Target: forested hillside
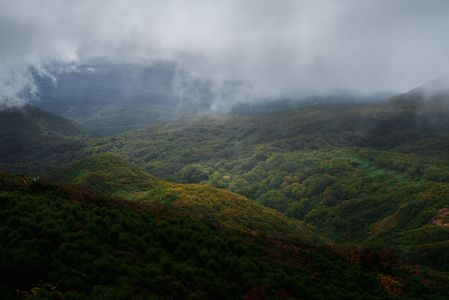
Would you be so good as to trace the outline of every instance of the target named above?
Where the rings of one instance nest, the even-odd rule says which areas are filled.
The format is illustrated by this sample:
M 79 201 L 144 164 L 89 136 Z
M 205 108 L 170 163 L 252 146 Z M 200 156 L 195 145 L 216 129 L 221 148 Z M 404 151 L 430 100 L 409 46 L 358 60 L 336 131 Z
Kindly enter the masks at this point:
M 447 292 L 442 288 L 447 282 L 448 262 L 449 232 L 449 161 L 447 111 L 442 108 L 445 100 L 441 93 L 431 97 L 418 89 L 383 103 L 316 105 L 268 114 L 249 116 L 234 115 L 187 118 L 106 138 L 90 138 L 75 123 L 30 106 L 2 111 L 2 169 L 11 172 L 32 173 L 40 176 L 1 175 L 0 191 L 2 214 L 1 238 L 5 247 L 0 253 L 2 296 L 74 298 L 92 297 L 141 298 L 147 295 L 175 298 L 253 299 L 324 298 L 394 298 L 399 297 L 442 298 Z
M 113 152 L 139 165 L 156 176 L 181 182 L 208 182 L 219 188 L 227 188 L 275 209 L 290 217 L 302 220 L 317 227 L 323 235 L 336 242 L 376 246 L 387 245 L 400 249 L 410 259 L 447 269 L 445 250 L 448 243 L 448 229 L 445 222 L 438 222 L 449 203 L 449 180 L 448 155 L 449 113 L 440 107 L 448 101 L 439 93 L 435 95 L 424 94 L 425 86 L 382 103 L 371 104 L 318 105 L 256 117 L 201 118 L 188 122 L 171 123 L 158 128 L 142 129 L 113 138 L 99 139 L 88 148 L 88 153 Z
M 72 185 L 63 185 L 36 178 L 1 174 L 0 179 L 0 240 L 3 248 L 0 254 L 0 294 L 2 299 L 14 299 L 16 294 L 24 298 L 51 299 L 82 299 L 86 297 L 116 299 L 146 299 L 150 297 L 204 299 L 252 299 L 256 298 L 281 299 L 300 298 L 331 299 L 352 298 L 389 299 L 412 297 L 432 299 L 445 297 L 448 275 L 403 264 L 393 254 L 385 252 L 349 250 L 345 248 L 302 244 L 292 240 L 253 236 L 203 223 L 189 217 L 167 214 L 147 202 L 138 202 L 106 197 Z
M 52 177 L 60 181 L 79 184 L 92 191 L 100 192 L 106 195 L 147 203 L 168 214 L 188 216 L 224 228 L 231 229 L 248 234 L 295 239 L 310 243 L 323 241 L 315 232 L 313 226 L 307 226 L 302 222 L 291 220 L 278 212 L 245 197 L 223 189 L 214 188 L 209 184 L 176 184 L 161 180 L 142 171 L 125 161 L 113 155 L 103 155 L 90 157 L 74 163 L 54 173 Z
M 64 1 L 50 0 L 0 0 L 0 300 L 157 300 L 376 300 L 449 300 L 449 75 L 449 34 L 449 1 L 369 0 L 362 1 L 260 0 L 245 1 L 115 0 Z
M 81 158 L 81 150 L 85 145 L 85 133 L 77 124 L 64 118 L 56 116 L 33 106 L 27 105 L 22 107 L 0 108 L 0 170 L 14 172 L 39 174 L 47 172 L 69 161 Z

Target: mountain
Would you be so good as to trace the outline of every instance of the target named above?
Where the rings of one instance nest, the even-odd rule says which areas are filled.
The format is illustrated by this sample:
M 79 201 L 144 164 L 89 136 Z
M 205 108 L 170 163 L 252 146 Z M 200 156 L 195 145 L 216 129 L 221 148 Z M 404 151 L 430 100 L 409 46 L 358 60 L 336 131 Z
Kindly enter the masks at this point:
M 170 105 L 170 101 L 175 101 L 172 97 L 172 83 L 175 71 L 174 66 L 169 64 L 156 64 L 147 67 L 135 64 L 114 64 L 98 61 L 85 65 L 74 66 L 66 65 L 57 65 L 51 68 L 54 78 L 34 72 L 34 78 L 39 89 L 39 104 L 55 114 L 70 114 L 70 107 L 80 109 L 88 113 L 88 108 L 117 104 L 122 105 L 126 103 L 136 104 L 146 102 L 157 105 Z
M 187 80 L 183 74 L 176 70 L 176 66 L 165 63 L 156 63 L 150 66 L 142 66 L 138 64 L 114 63 L 99 61 L 95 61 L 89 64 L 78 66 L 56 65 L 51 68 L 53 76 L 45 76 L 38 72 L 34 71 L 34 77 L 39 93 L 37 99 L 33 99 L 34 104 L 50 112 L 76 121 L 89 131 L 90 135 L 111 135 L 140 128 L 153 126 L 178 117 L 184 114 L 207 110 L 210 104 L 205 98 L 211 99 L 207 85 L 201 83 L 191 79 Z
M 336 246 L 307 245 L 286 239 L 282 240 L 244 234 L 198 221 L 194 218 L 166 214 L 145 202 L 106 197 L 86 190 L 76 185 L 60 184 L 34 177 L 0 174 L 0 239 L 2 246 L 0 253 L 0 295 L 2 299 L 29 298 L 76 299 L 106 298 L 123 299 L 159 298 L 166 299 L 290 299 L 295 298 L 320 299 L 329 297 L 351 299 L 367 298 L 372 299 L 443 299 L 447 294 L 448 274 L 401 263 L 392 253 L 341 248 Z
M 312 228 L 298 221 L 291 220 L 274 210 L 263 206 L 256 202 L 226 190 L 215 188 L 208 184 L 176 184 L 161 180 L 143 171 L 114 155 L 107 154 L 88 158 L 75 162 L 53 174 L 53 178 L 65 182 L 69 182 L 81 185 L 90 190 L 112 196 L 157 205 L 166 212 L 172 214 L 186 216 L 205 221 L 224 228 L 231 229 L 255 235 L 262 234 L 275 237 L 294 238 L 311 243 L 322 240 Z
M 423 85 L 413 89 L 405 93 L 393 97 L 390 101 L 398 105 L 411 106 L 411 105 L 420 106 L 424 111 L 429 110 L 443 109 L 444 112 L 447 112 L 449 103 L 449 79 L 447 76 L 443 76 L 430 81 Z M 434 108 L 432 109 L 425 109 L 427 108 Z
M 81 148 L 85 146 L 85 134 L 81 128 L 73 122 L 63 118 L 51 114 L 36 107 L 29 105 L 21 107 L 0 109 L 0 169 L 6 171 L 26 173 L 41 173 L 49 170 L 63 163 L 79 157 Z
M 57 116 L 31 105 L 26 105 L 22 107 L 18 107 L 2 108 L 0 111 L 1 115 L 0 122 L 0 135 L 11 134 L 20 134 L 27 136 L 42 134 L 47 134 L 63 136 L 78 136 L 83 134 L 82 129 L 73 122 L 61 117 Z
M 427 109 L 436 105 L 443 105 L 445 97 L 442 91 L 427 99 L 422 99 L 425 88 L 419 88 L 381 103 L 316 105 L 258 116 L 201 117 L 191 121 L 178 121 L 117 136 L 114 140 L 101 139 L 86 150 L 90 154 L 109 152 L 114 153 L 156 176 L 174 181 L 189 183 L 207 182 L 219 188 L 226 188 L 316 227 L 322 235 L 336 242 L 372 246 L 391 246 L 410 261 L 420 262 L 447 269 L 447 264 L 442 263 L 447 259 L 448 227 L 438 221 L 449 204 L 448 192 L 449 182 L 449 147 L 449 113 L 443 109 Z
M 104 61 L 93 61 L 89 64 L 76 66 L 70 65 L 57 65 L 49 67 L 50 75 L 35 71 L 33 76 L 39 91 L 37 99 L 32 99 L 34 104 L 50 112 L 76 121 L 89 131 L 90 135 L 101 136 L 109 136 L 141 128 L 157 126 L 166 122 L 188 117 L 190 119 L 197 114 L 206 114 L 210 112 L 214 99 L 222 98 L 222 95 L 217 95 L 211 82 L 195 79 L 179 70 L 176 65 L 165 63 L 155 63 L 150 66 L 144 66 L 137 64 L 115 63 Z M 371 103 L 388 97 L 384 94 L 362 96 L 346 91 L 337 91 L 328 95 L 315 95 L 273 100 L 267 100 L 259 99 L 253 102 L 222 103 L 225 108 L 235 115 L 261 115 L 281 110 L 293 109 L 314 104 Z M 236 82 L 226 87 L 231 92 L 239 88 L 240 83 Z
M 172 112 L 177 104 L 174 100 L 172 89 L 172 84 L 174 73 L 173 66 L 160 64 L 149 67 L 142 67 L 137 65 L 121 64 L 112 64 L 96 62 L 91 64 L 79 66 L 72 68 L 68 66 L 55 66 L 55 79 L 40 75 L 36 71 L 35 78 L 39 92 L 38 100 L 34 104 L 53 113 L 76 121 L 88 130 L 91 135 L 108 135 L 160 123 L 172 117 Z M 61 68 L 65 71 L 56 71 Z
M 440 287 L 447 283 L 449 235 L 448 217 L 449 201 L 449 113 L 446 109 L 447 93 L 441 79 L 379 103 L 344 103 L 320 104 L 256 115 L 199 116 L 195 118 L 183 118 L 109 137 L 88 138 L 74 123 L 31 106 L 1 110 L 1 169 L 51 176 L 57 183 L 36 176 L 0 175 L 0 200 L 2 204 L 0 237 L 7 250 L 0 252 L 2 276 L 0 291 L 20 290 L 24 297 L 33 293 L 69 293 L 69 297 L 89 294 L 93 297 L 126 291 L 139 298 L 142 292 L 179 298 L 201 295 L 205 298 L 323 298 L 330 293 L 351 298 L 419 297 L 440 298 L 445 296 Z M 250 266 L 233 273 L 235 255 L 241 255 Z M 103 279 L 102 274 L 125 274 L 121 282 L 118 275 Z M 247 248 L 234 251 L 234 247 L 243 243 Z M 23 274 L 31 274 L 25 280 L 20 284 Z M 139 281 L 160 276 L 160 280 Z M 190 242 L 189 236 L 202 237 Z
M 378 93 L 366 95 L 362 95 L 344 90 L 339 90 L 323 95 L 314 95 L 292 98 L 284 98 L 273 100 L 265 100 L 260 99 L 254 102 L 247 102 L 237 103 L 231 107 L 230 112 L 235 115 L 252 116 L 269 114 L 274 112 L 292 110 L 302 107 L 312 106 L 322 104 L 367 104 L 382 101 L 391 97 L 392 93 Z

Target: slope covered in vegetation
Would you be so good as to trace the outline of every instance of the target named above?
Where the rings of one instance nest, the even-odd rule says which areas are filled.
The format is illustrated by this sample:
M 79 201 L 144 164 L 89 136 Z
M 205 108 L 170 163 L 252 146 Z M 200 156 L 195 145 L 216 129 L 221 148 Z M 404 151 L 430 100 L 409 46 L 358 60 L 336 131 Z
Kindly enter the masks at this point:
M 262 234 L 277 237 L 293 238 L 309 242 L 321 240 L 312 227 L 306 225 L 302 222 L 291 220 L 275 210 L 264 206 L 243 196 L 234 193 L 227 190 L 215 188 L 209 184 L 176 184 L 160 180 L 142 171 L 125 161 L 113 155 L 107 154 L 87 158 L 74 163 L 54 173 L 53 177 L 57 180 L 79 184 L 90 190 L 108 195 L 151 204 L 155 208 L 169 214 L 187 216 L 225 228 L 256 235 Z
M 68 161 L 74 160 L 81 157 L 81 150 L 85 145 L 85 135 L 78 125 L 64 118 L 53 115 L 38 108 L 29 105 L 24 107 L 12 108 L 0 108 L 0 170 L 25 173 L 32 173 L 36 174 L 49 171 Z
M 189 122 L 172 123 L 158 128 L 142 129 L 110 139 L 99 139 L 89 147 L 88 153 L 113 152 L 160 177 L 181 182 L 208 182 L 217 187 L 230 189 L 295 218 L 317 226 L 322 234 L 337 242 L 370 245 L 390 245 L 400 250 L 410 258 L 446 268 L 444 249 L 447 245 L 448 228 L 433 221 L 440 211 L 449 207 L 449 164 L 448 157 L 449 111 L 444 108 L 449 102 L 445 94 L 430 95 L 418 89 L 383 103 L 375 104 L 319 105 L 257 117 L 202 118 Z
M 291 241 L 250 236 L 203 223 L 188 217 L 167 215 L 142 202 L 130 201 L 105 197 L 70 185 L 55 184 L 41 179 L 0 174 L 0 239 L 2 246 L 0 253 L 0 295 L 2 299 L 12 299 L 17 296 L 58 299 L 83 299 L 87 297 L 109 299 L 187 298 L 194 299 L 250 299 L 259 298 L 280 299 L 301 298 L 324 299 L 389 299 L 417 297 L 435 299 L 447 296 L 448 275 L 405 265 L 389 254 L 369 251 L 354 251 L 336 247 L 303 245 Z
M 352 298 L 418 297 L 443 298 L 446 274 L 402 264 L 401 259 L 412 265 L 423 264 L 448 272 L 449 222 L 449 113 L 445 106 L 448 98 L 444 93 L 431 94 L 418 89 L 381 104 L 317 105 L 260 116 L 205 117 L 168 123 L 163 126 L 139 130 L 114 137 L 87 140 L 75 124 L 31 107 L 1 111 L 0 126 L 0 168 L 14 172 L 43 173 L 69 163 L 51 175 L 54 179 L 79 185 L 56 184 L 37 178 L 1 175 L 0 189 L 1 213 L 1 290 L 6 297 L 18 289 L 25 293 L 64 293 L 68 299 L 91 295 L 95 297 L 140 298 L 149 295 L 177 298 L 300 298 L 319 297 Z M 346 244 L 349 248 L 314 244 L 323 240 Z M 356 250 L 353 245 L 379 250 Z

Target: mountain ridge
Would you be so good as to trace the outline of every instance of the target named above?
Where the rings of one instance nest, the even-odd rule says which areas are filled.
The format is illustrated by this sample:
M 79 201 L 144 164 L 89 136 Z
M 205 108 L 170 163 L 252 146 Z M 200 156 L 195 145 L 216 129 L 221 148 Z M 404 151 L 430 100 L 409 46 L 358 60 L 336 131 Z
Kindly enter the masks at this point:
M 0 110 L 0 158 L 0 169 L 11 172 L 28 173 L 44 173 L 66 162 L 80 157 L 82 148 L 86 147 L 86 133 L 74 122 L 58 116 L 49 113 L 32 105 L 26 105 L 21 107 L 5 108 Z

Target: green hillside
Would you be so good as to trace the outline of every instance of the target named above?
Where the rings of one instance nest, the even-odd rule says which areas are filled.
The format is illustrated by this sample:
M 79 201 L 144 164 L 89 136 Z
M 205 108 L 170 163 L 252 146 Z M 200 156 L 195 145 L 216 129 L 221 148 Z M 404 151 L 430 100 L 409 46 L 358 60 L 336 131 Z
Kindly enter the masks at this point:
M 5 248 L 0 251 L 1 269 L 0 292 L 10 296 L 18 289 L 22 294 L 53 293 L 57 297 L 78 298 L 88 294 L 93 297 L 140 298 L 145 294 L 170 298 L 258 299 L 313 298 L 344 298 L 428 297 L 432 299 L 445 296 L 441 289 L 447 282 L 446 274 L 430 270 L 448 271 L 449 229 L 449 113 L 444 106 L 448 99 L 444 93 L 431 94 L 418 89 L 384 102 L 375 104 L 334 104 L 310 106 L 258 116 L 234 116 L 186 118 L 163 125 L 105 138 L 87 138 L 77 125 L 32 107 L 4 110 L 0 114 L 1 135 L 0 170 L 48 175 L 59 184 L 33 177 L 1 175 L 0 194 L 2 205 L 0 235 Z M 237 255 L 245 260 L 242 270 L 234 260 Z M 247 248 L 233 251 L 237 244 Z
M 0 174 L 0 239 L 2 246 L 0 253 L 0 298 L 12 300 L 16 297 L 40 299 L 140 299 L 156 298 L 169 299 L 302 299 L 388 299 L 405 298 L 440 299 L 446 296 L 449 277 L 445 274 L 403 264 L 387 252 L 359 251 L 336 247 L 308 245 L 265 237 L 254 237 L 203 223 L 191 218 L 166 214 L 147 203 L 110 198 L 68 184 L 56 184 L 37 178 Z
M 216 187 L 229 189 L 292 217 L 316 226 L 321 234 L 336 242 L 364 245 L 388 245 L 400 250 L 409 260 L 420 261 L 448 269 L 444 250 L 448 240 L 448 228 L 434 223 L 439 211 L 449 207 L 449 151 L 447 147 L 449 130 L 449 112 L 440 107 L 449 100 L 441 94 L 426 97 L 422 102 L 423 92 L 419 89 L 379 104 L 356 104 L 318 105 L 256 117 L 199 118 L 190 122 L 175 122 L 158 128 L 142 129 L 110 139 L 100 139 L 91 143 L 87 153 L 112 152 L 139 165 L 142 169 L 162 178 L 187 183 L 208 182 Z
M 110 196 L 118 197 L 123 196 L 128 196 L 130 193 L 155 189 L 160 187 L 161 183 L 158 179 L 142 171 L 135 166 L 116 156 L 110 154 L 106 154 L 90 158 L 83 159 L 72 163 L 52 173 L 52 177 L 60 181 L 69 182 L 81 185 L 91 190 Z
M 16 108 L 0 108 L 0 170 L 24 173 L 40 173 L 48 171 L 55 168 L 66 162 L 79 158 L 81 154 L 80 150 L 85 146 L 85 135 L 81 128 L 71 121 L 51 114 L 33 106 L 25 106 Z
M 99 156 L 90 157 L 74 163 L 54 173 L 53 177 L 57 180 L 79 184 L 90 190 L 103 193 L 107 195 L 151 204 L 169 214 L 187 216 L 210 223 L 214 225 L 254 235 L 266 235 L 275 237 L 292 238 L 308 242 L 321 241 L 320 237 L 314 233 L 314 229 L 298 221 L 291 220 L 275 210 L 266 207 L 245 197 L 223 189 L 215 188 L 209 184 L 177 184 L 159 180 L 121 159 L 113 155 L 108 154 Z
M 260 158 L 274 152 L 289 152 L 336 147 L 365 147 L 380 150 L 392 150 L 397 147 L 405 147 L 409 144 L 415 144 L 419 141 L 429 141 L 433 140 L 433 144 L 440 144 L 441 150 L 448 151 L 444 146 L 449 132 L 448 113 L 442 117 L 433 110 L 424 112 L 413 105 L 398 104 L 394 101 L 378 104 L 354 104 L 318 105 L 256 117 L 239 117 L 231 116 L 220 118 L 203 117 L 190 121 L 183 121 L 168 123 L 164 126 L 139 130 L 108 139 L 99 139 L 91 148 L 92 153 L 111 151 L 138 163 L 145 169 L 160 177 L 180 180 L 183 176 L 176 173 L 184 167 L 191 164 L 208 162 L 212 163 L 232 161 L 236 159 L 250 158 L 258 154 Z M 423 146 L 421 152 L 434 146 L 428 144 Z M 444 152 L 439 154 L 444 157 Z

